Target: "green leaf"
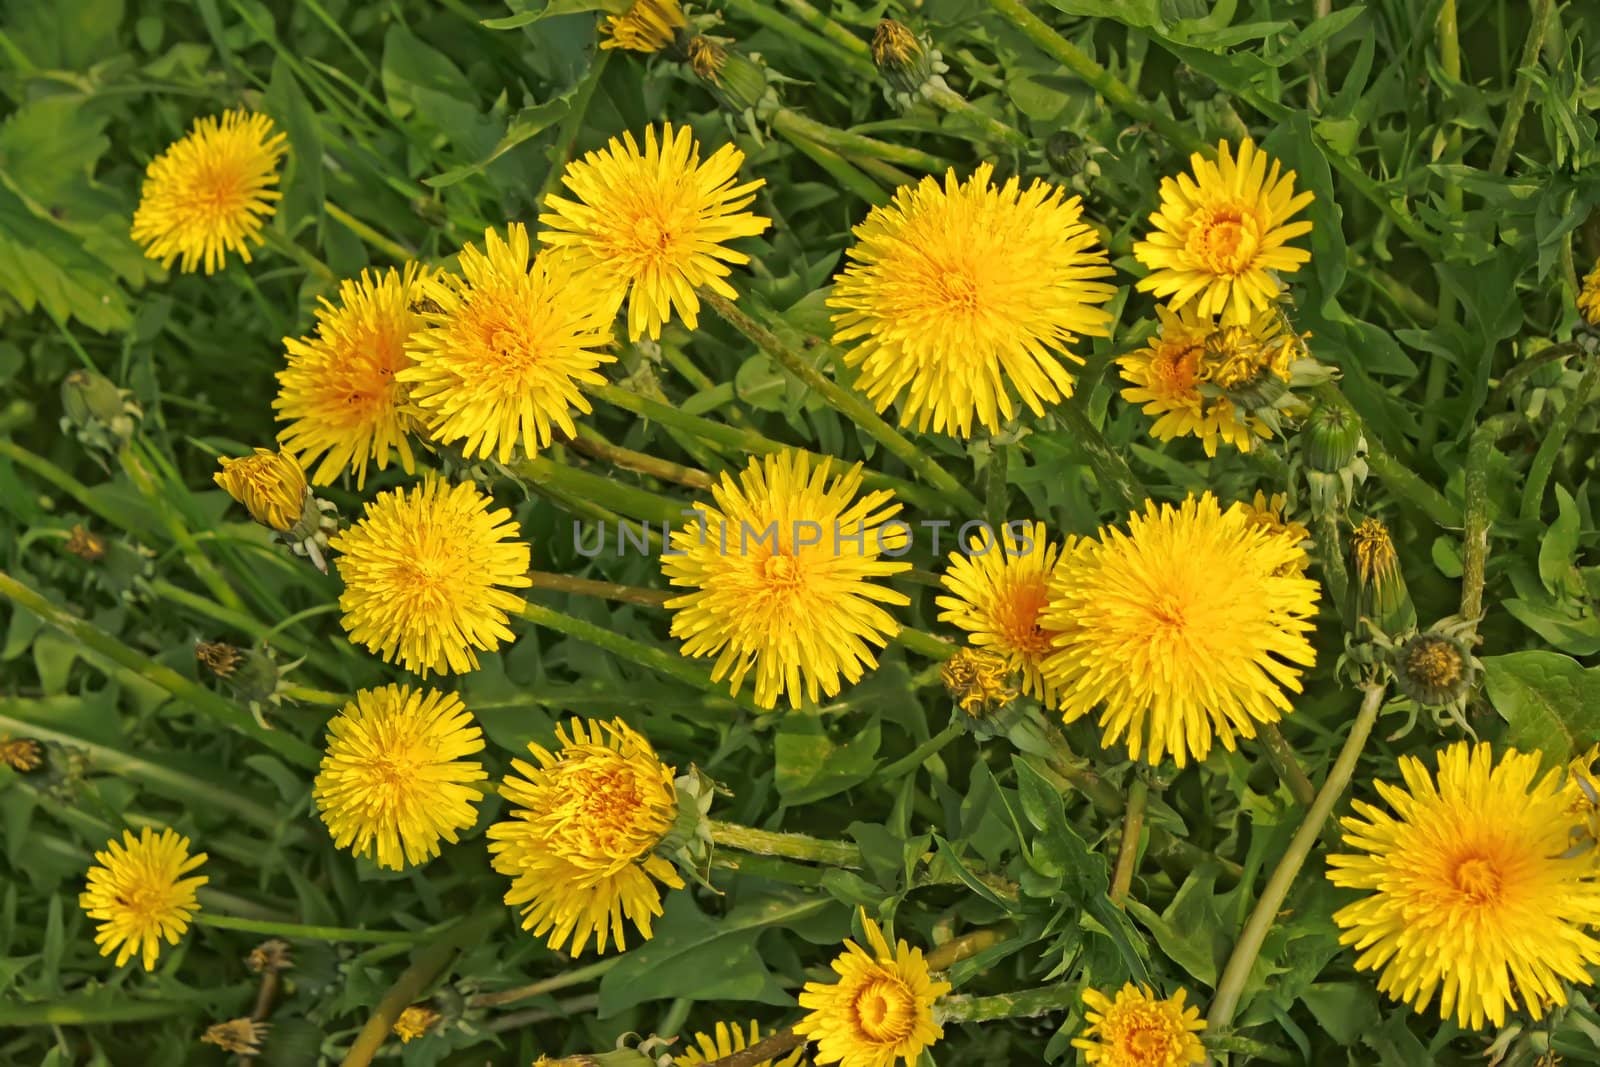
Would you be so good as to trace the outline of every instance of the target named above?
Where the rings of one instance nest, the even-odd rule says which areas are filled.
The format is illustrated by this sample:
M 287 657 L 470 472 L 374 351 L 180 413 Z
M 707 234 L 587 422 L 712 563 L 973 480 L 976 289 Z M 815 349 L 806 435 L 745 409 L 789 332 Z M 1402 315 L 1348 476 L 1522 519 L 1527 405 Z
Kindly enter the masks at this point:
M 1584 590 L 1575 566 L 1578 548 L 1580 520 L 1575 501 L 1566 488 L 1558 484 L 1555 488 L 1558 505 L 1558 516 L 1550 526 L 1541 542 L 1538 558 L 1538 568 L 1541 581 L 1549 592 L 1558 597 L 1582 596 Z
M 1216 868 L 1209 866 L 1192 871 L 1164 912 L 1159 915 L 1142 903 L 1131 899 L 1126 902 L 1127 909 L 1153 934 L 1161 951 L 1201 984 L 1214 988 L 1229 946 L 1226 933 L 1227 926 L 1217 908 L 1215 897 Z
M 1506 742 L 1525 752 L 1539 751 L 1547 763 L 1559 766 L 1600 740 L 1600 668 L 1586 669 L 1570 657 L 1547 651 L 1527 651 L 1483 658 L 1487 693 L 1493 706 L 1509 725 Z
M 793 806 L 808 804 L 842 792 L 869 779 L 878 766 L 875 756 L 881 743 L 881 728 L 875 717 L 848 742 L 838 745 L 827 735 L 820 720 L 812 716 L 788 715 L 780 724 L 774 744 L 776 763 L 775 781 L 778 792 L 784 803 Z

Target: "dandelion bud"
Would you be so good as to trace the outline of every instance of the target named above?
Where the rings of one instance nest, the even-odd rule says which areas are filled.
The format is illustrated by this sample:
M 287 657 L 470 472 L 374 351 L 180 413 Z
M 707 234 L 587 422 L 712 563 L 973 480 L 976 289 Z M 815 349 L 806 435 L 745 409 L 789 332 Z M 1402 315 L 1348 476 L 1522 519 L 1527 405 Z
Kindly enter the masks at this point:
M 910 106 L 916 99 L 932 91 L 949 89 L 942 76 L 948 68 L 939 52 L 931 47 L 930 43 L 896 20 L 885 18 L 880 21 L 875 31 L 870 48 L 873 61 L 885 81 L 888 98 L 902 106 Z
M 673 823 L 655 847 L 654 853 L 672 861 L 684 872 L 709 887 L 710 865 L 714 850 L 709 814 L 717 786 L 695 767 L 691 766 L 688 772 L 676 778 L 673 784 L 677 802 L 677 812 Z
M 727 52 L 725 48 L 710 37 L 699 34 L 688 41 L 686 51 L 691 69 L 698 78 L 712 85 L 721 85 L 721 73 L 727 61 Z
M 428 1007 L 420 1005 L 413 1005 L 406 1008 L 393 1025 L 393 1033 L 400 1038 L 403 1044 L 422 1036 L 434 1028 L 441 1018 L 439 1013 Z
M 1017 689 L 1009 684 L 1009 672 L 1004 658 L 993 653 L 970 647 L 958 650 L 941 668 L 941 679 L 957 706 L 973 719 L 982 719 L 993 714 L 1012 702 L 1018 695 Z
M 38 741 L 26 738 L 0 739 L 0 765 L 8 766 L 19 773 L 27 773 L 38 769 L 44 764 L 44 750 Z
M 244 1056 L 259 1056 L 261 1042 L 265 1040 L 270 1024 L 242 1017 L 211 1025 L 200 1039 L 203 1043 L 213 1044 L 226 1052 Z
M 226 679 L 233 675 L 243 655 L 243 650 L 226 642 L 216 641 L 197 641 L 195 647 L 196 661 L 218 678 Z
M 63 432 L 73 432 L 86 446 L 114 452 L 131 437 L 142 412 L 130 393 L 96 372 L 80 369 L 68 374 L 62 382 L 61 396 L 64 415 L 61 424 Z
M 1395 650 L 1393 666 L 1399 688 L 1404 694 L 1425 707 L 1435 708 L 1461 704 L 1470 692 L 1476 679 L 1476 663 L 1463 642 L 1453 634 L 1436 629 L 1416 635 L 1401 643 Z
M 695 37 L 689 44 L 690 67 L 696 75 L 723 107 L 736 114 L 776 107 L 778 102 L 776 92 L 771 88 L 765 67 L 738 51 L 728 49 L 706 37 Z
M 1389 530 L 1379 519 L 1368 517 L 1356 526 L 1352 534 L 1351 545 L 1357 576 L 1357 614 L 1372 620 L 1385 633 L 1398 633 L 1415 627 L 1416 617 Z
M 1302 450 L 1310 470 L 1335 474 L 1350 464 L 1361 452 L 1364 442 L 1361 426 L 1355 415 L 1340 405 L 1319 402 L 1310 413 L 1302 430 Z
M 214 476 L 215 483 L 245 507 L 255 521 L 275 531 L 297 554 L 309 556 L 320 570 L 327 571 L 320 551 L 327 546 L 327 535 L 338 527 L 337 515 L 332 504 L 315 497 L 311 492 L 300 464 L 290 452 L 256 448 L 253 455 L 241 458 L 222 457 L 221 468 Z

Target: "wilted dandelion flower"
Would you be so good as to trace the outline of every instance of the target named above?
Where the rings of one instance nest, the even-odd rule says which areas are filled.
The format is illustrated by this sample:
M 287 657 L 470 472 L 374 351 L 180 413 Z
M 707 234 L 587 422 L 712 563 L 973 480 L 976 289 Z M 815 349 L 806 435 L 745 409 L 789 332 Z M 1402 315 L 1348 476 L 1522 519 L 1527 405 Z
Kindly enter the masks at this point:
M 412 364 L 405 345 L 423 321 L 417 309 L 426 270 L 410 263 L 401 272 L 391 268 L 381 275 L 363 272 L 359 280 L 342 281 L 337 304 L 322 300 L 313 337 L 284 338 L 288 364 L 276 374 L 280 389 L 272 404 L 278 419 L 289 424 L 282 433 L 283 444 L 308 466 L 319 458 L 310 482 L 326 486 L 347 470 L 356 473 L 358 488 L 363 488 L 369 462 L 384 470 L 394 452 L 406 473 L 414 471 L 413 451 L 407 436 L 421 427 L 405 386 L 396 376 Z
M 1139 292 L 1152 292 L 1176 312 L 1193 302 L 1197 313 L 1239 323 L 1276 301 L 1283 288 L 1277 274 L 1295 272 L 1311 258 L 1309 252 L 1286 244 L 1290 239 L 1311 232 L 1311 221 L 1287 221 L 1315 199 L 1310 191 L 1294 194 L 1295 171 L 1282 174 L 1280 164 L 1259 151 L 1251 139 L 1245 138 L 1235 159 L 1226 141 L 1218 144 L 1219 159 L 1213 163 L 1197 152 L 1190 157 L 1193 177 L 1163 178 L 1160 188 L 1161 208 L 1150 216 L 1152 232 L 1133 246 L 1135 257 L 1152 272 L 1136 284 Z
M 1089 1009 L 1085 1016 L 1088 1024 L 1080 1037 L 1072 1039 L 1072 1045 L 1083 1051 L 1085 1062 L 1098 1067 L 1185 1067 L 1206 1062 L 1206 1051 L 1196 1034 L 1207 1026 L 1195 1007 L 1185 1005 L 1186 991 L 1181 989 L 1171 998 L 1159 999 L 1149 987 L 1142 987 L 1129 982 L 1113 998 L 1096 989 L 1086 989 L 1082 996 Z
M 529 748 L 538 766 L 517 759 L 500 792 L 514 807 L 511 816 L 488 829 L 493 867 L 513 880 L 504 902 L 521 908 L 523 928 L 544 939 L 552 950 L 580 956 L 592 936 L 598 952 L 613 942 L 618 950 L 625 948 L 626 919 L 648 940 L 653 918 L 662 914 L 659 884 L 678 889 L 685 884 L 669 861 L 653 852 L 672 827 L 678 811 L 673 769 L 660 762 L 649 742 L 620 720 L 587 723 L 575 718 L 567 729 L 558 728 L 555 753 L 531 742 Z
M 726 242 L 763 233 L 771 220 L 744 210 L 765 181 L 737 182 L 743 152 L 726 144 L 702 162 L 690 127 L 667 124 L 658 139 L 655 127 L 646 127 L 643 153 L 630 133 L 568 165 L 563 180 L 571 199 L 553 194 L 546 198 L 541 239 L 549 247 L 570 250 L 575 270 L 618 300 L 627 294 L 629 339 L 656 338 L 675 312 L 691 330 L 697 326 L 700 303 L 695 291 L 703 287 L 732 301 L 738 294 L 726 281 L 731 265 L 747 264 L 749 256 L 727 247 Z
M 1016 699 L 1018 695 L 1010 680 L 1014 672 L 1010 669 L 1006 658 L 996 653 L 969 646 L 958 649 L 940 667 L 940 678 L 947 691 L 960 709 L 974 719 L 983 719 Z
M 300 522 L 310 493 L 303 471 L 292 453 L 257 447 L 250 456 L 239 458 L 221 457 L 219 461 L 221 469 L 213 475 L 215 483 L 246 508 L 255 521 L 279 533 L 287 533 Z
M 901 627 L 882 605 L 906 605 L 909 598 L 872 580 L 911 569 L 909 563 L 880 559 L 884 551 L 903 547 L 908 529 L 903 523 L 884 524 L 900 510 L 888 490 L 857 497 L 863 477 L 860 464 L 830 480 L 831 460 L 813 469 L 806 453 L 789 451 L 751 462 L 736 484 L 726 473 L 712 491 L 715 504 L 671 536 L 672 554 L 663 554 L 662 569 L 672 585 L 693 590 L 668 601 L 672 636 L 682 639 L 684 656 L 716 656 L 712 679 L 726 679 L 735 694 L 746 674 L 754 670 L 756 704 L 772 708 L 783 694 L 792 706 L 838 694 L 843 682 L 854 683 L 877 664 L 872 646 L 883 647 Z
M 87 887 L 78 900 L 88 917 L 99 922 L 95 940 L 103 957 L 116 952 L 115 965 L 120 966 L 137 955 L 147 971 L 153 970 L 164 941 L 175 946 L 199 909 L 195 890 L 210 880 L 206 876 L 182 877 L 206 861 L 206 853 L 189 855 L 189 840 L 166 827 L 158 834 L 146 825 L 136 838 L 131 830 L 124 830 L 122 840 L 109 840 L 105 850 L 94 852 L 96 864 L 87 871 Z
M 1353 802 L 1353 815 L 1341 820 L 1350 854 L 1329 856 L 1329 878 L 1335 885 L 1364 891 L 1365 896 L 1334 913 L 1344 943 L 1357 949 L 1356 969 L 1380 971 L 1379 990 L 1421 1012 L 1438 992 L 1440 1016 L 1465 1028 L 1502 1027 L 1508 1010 L 1523 1010 L 1538 1020 L 1550 1006 L 1568 1003 L 1564 983 L 1591 985 L 1590 967 L 1600 962 L 1600 942 L 1586 930 L 1600 923 L 1600 872 L 1591 853 L 1570 850 L 1574 826 L 1559 769 L 1541 775 L 1539 754 L 1505 750 L 1496 764 L 1490 745 L 1461 741 L 1439 752 L 1437 780 L 1413 755 L 1399 758 L 1404 789 L 1379 781 L 1375 786 L 1391 812 L 1361 801 Z
M 1592 327 L 1600 327 L 1600 261 L 1596 261 L 1594 268 L 1584 277 L 1576 302 L 1577 309 L 1587 324 Z
M 696 76 L 713 85 L 720 85 L 722 72 L 727 62 L 727 53 L 724 47 L 712 38 L 702 35 L 696 35 L 687 42 L 686 49 L 689 65 Z
M 676 36 L 676 31 L 688 25 L 678 0 L 636 0 L 623 14 L 606 16 L 601 25 L 601 49 L 626 49 L 644 53 L 657 53 L 672 44 Z
M 183 272 L 192 272 L 201 264 L 208 275 L 223 264 L 227 252 L 237 252 L 245 262 L 251 262 L 251 243 L 260 245 L 262 225 L 276 210 L 279 161 L 286 152 L 286 135 L 277 131 L 268 116 L 232 109 L 219 117 L 199 117 L 189 132 L 149 164 L 131 229 L 132 239 L 142 245 L 146 256 L 168 267 L 177 259 Z
M 431 475 L 418 487 L 383 492 L 366 506 L 364 517 L 329 541 L 340 554 L 337 568 L 345 587 L 340 597 L 341 622 L 353 642 L 418 674 L 464 672 L 478 668 L 476 650 L 493 651 L 512 636 L 506 618 L 525 602 L 507 589 L 528 587 L 529 550 L 507 508 L 490 510 L 493 501 L 469 483 L 453 485 Z
M 441 1017 L 437 1011 L 422 1005 L 410 1005 L 402 1012 L 393 1025 L 392 1032 L 405 1044 L 424 1035 L 438 1023 Z
M 1099 706 L 1106 747 L 1125 738 L 1131 757 L 1155 764 L 1169 751 L 1180 768 L 1192 757 L 1204 760 L 1215 738 L 1232 751 L 1236 736 L 1254 737 L 1257 722 L 1274 722 L 1292 707 L 1284 691 L 1300 692 L 1300 674 L 1316 660 L 1309 639 L 1320 588 L 1297 569 L 1303 555 L 1300 538 L 1292 532 L 1274 533 L 1252 523 L 1241 509 L 1223 510 L 1208 492 L 1177 507 L 1150 502 L 1145 513 L 1131 515 L 1127 534 L 1111 526 L 1065 555 L 1056 571 L 1042 625 L 1055 631 L 1054 651 L 1043 663 L 1045 678 L 1061 690 L 1060 705 L 1069 723 Z
M 242 1056 L 254 1056 L 260 1054 L 260 1044 L 266 1039 L 270 1025 L 245 1016 L 210 1025 L 201 1038 L 201 1042 L 215 1045 L 226 1052 Z
M 6 766 L 19 773 L 29 773 L 42 766 L 44 758 L 42 746 L 35 740 L 27 738 L 6 738 L 0 738 L 0 765 Z
M 751 1021 L 747 1032 L 737 1024 L 717 1023 L 712 1034 L 695 1033 L 686 1051 L 672 1058 L 673 1067 L 696 1067 L 734 1055 L 758 1044 L 762 1038 L 758 1023 Z M 749 1067 L 797 1067 L 804 1052 L 803 1046 L 780 1057 L 762 1060 Z
M 409 349 L 413 364 L 395 374 L 426 422 L 428 434 L 441 444 L 462 441 L 465 454 L 509 462 L 518 443 L 529 456 L 551 443 L 554 428 L 571 437 L 577 432 L 569 412 L 593 410 L 578 386 L 605 384 L 595 367 L 615 360 L 605 349 L 612 343 L 611 324 L 615 304 L 571 273 L 569 257 L 544 252 L 529 261 L 530 245 L 526 227 L 513 222 L 505 240 L 486 230 L 484 252 L 469 244 L 460 252 L 460 276 L 441 274 L 423 279 L 421 291 L 438 309 L 422 311 L 425 327 L 412 334 Z
M 1052 632 L 1042 624 L 1042 615 L 1050 599 L 1050 582 L 1062 547 L 1048 543 L 1046 525 L 1037 521 L 1017 533 L 1006 523 L 997 542 L 991 531 L 970 540 L 968 553 L 952 552 L 940 583 L 953 595 L 938 597 L 939 618 L 968 632 L 971 645 L 1001 655 L 1009 671 L 1020 674 L 1023 692 L 1055 707 L 1059 694 L 1040 669 L 1051 648 Z
M 391 685 L 359 692 L 329 724 L 328 747 L 314 784 L 313 799 L 338 848 L 348 848 L 357 856 L 374 854 L 378 866 L 397 870 L 427 861 L 438 854 L 440 838 L 455 842 L 458 830 L 474 824 L 480 791 L 471 784 L 488 778 L 480 763 L 462 758 L 485 748 L 482 735 L 458 695 Z
M 1351 538 L 1352 552 L 1356 564 L 1359 581 L 1367 585 L 1397 581 L 1399 571 L 1398 557 L 1388 527 L 1380 520 L 1369 516 L 1354 528 Z
M 891 204 L 874 209 L 854 231 L 857 240 L 827 302 L 834 309 L 835 343 L 857 342 L 846 354 L 846 363 L 861 370 L 857 384 L 881 411 L 898 402 L 903 424 L 969 438 L 975 421 L 992 433 L 1016 413 L 1013 391 L 1036 416 L 1072 392 L 1074 379 L 1061 360 L 1083 361 L 1066 347 L 1080 336 L 1107 336 L 1111 318 L 1099 305 L 1111 300 L 1116 287 L 1099 280 L 1113 274 L 1094 231 L 1081 220 L 1081 200 L 1039 180 L 1024 190 L 1016 177 L 997 188 L 990 184 L 993 166 L 984 162 L 965 183 L 948 171 L 942 187 L 932 176 L 898 190 Z
M 808 1012 L 792 1029 L 817 1043 L 817 1064 L 839 1063 L 844 1067 L 892 1067 L 898 1060 L 910 1065 L 943 1035 L 943 1028 L 934 1020 L 933 1007 L 938 998 L 952 989 L 949 983 L 933 980 L 921 950 L 912 948 L 902 938 L 891 951 L 879 925 L 861 913 L 868 948 L 846 939 L 845 951 L 830 964 L 839 977 L 836 983 L 807 982 L 798 998 L 800 1007 Z

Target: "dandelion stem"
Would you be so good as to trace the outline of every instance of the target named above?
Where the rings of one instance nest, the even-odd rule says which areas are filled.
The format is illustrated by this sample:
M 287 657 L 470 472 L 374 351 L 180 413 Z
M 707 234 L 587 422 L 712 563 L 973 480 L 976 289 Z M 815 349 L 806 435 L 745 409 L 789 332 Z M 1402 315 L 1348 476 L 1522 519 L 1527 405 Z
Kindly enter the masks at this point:
M 289 236 L 272 227 L 265 227 L 262 231 L 268 246 L 292 259 L 301 266 L 318 277 L 326 286 L 333 287 L 337 285 L 338 277 L 323 261 L 301 246 Z
M 298 685 L 283 685 L 278 690 L 279 695 L 289 701 L 323 707 L 342 707 L 350 697 L 339 693 Z
M 556 591 L 660 609 L 674 594 L 670 592 L 648 588 L 581 578 L 558 573 L 534 570 L 527 572 L 533 588 Z
M 1418 444 L 1418 454 L 1430 455 L 1438 434 L 1441 403 L 1453 363 L 1436 351 L 1430 354 Z M 1442 73 L 1453 83 L 1460 83 L 1462 70 L 1458 31 L 1457 0 L 1442 0 L 1435 25 Z M 1448 326 L 1455 321 L 1457 306 L 1454 291 L 1442 283 L 1439 288 L 1437 321 Z M 1460 218 L 1463 210 L 1463 192 L 1460 183 L 1450 182 L 1444 188 L 1443 193 L 1447 218 Z M 1445 162 L 1454 163 L 1461 144 L 1461 127 L 1451 123 L 1446 139 Z
M 948 659 L 955 653 L 957 646 L 931 634 L 911 627 L 902 627 L 895 640 L 904 647 L 937 662 L 942 662 Z
M 168 534 L 197 578 L 204 584 L 218 603 L 240 613 L 246 612 L 243 601 L 200 548 L 180 516 L 176 514 L 156 483 L 155 477 L 141 457 L 135 454 L 134 444 L 130 443 L 118 451 L 119 464 L 131 482 L 159 514 Z
M 850 161 L 831 148 L 813 141 L 797 131 L 781 130 L 782 135 L 797 149 L 829 174 L 839 185 L 870 205 L 877 207 L 886 204 L 891 198 L 884 188 Z
M 796 17 L 847 51 L 870 60 L 870 48 L 866 42 L 819 10 L 807 0 L 782 0 L 783 5 L 795 13 Z
M 887 765 L 876 772 L 874 776 L 877 780 L 887 782 L 892 781 L 908 772 L 913 772 L 966 732 L 966 726 L 960 722 L 953 722 L 940 732 L 918 746 L 905 756 Z
M 724 0 L 724 7 L 780 34 L 786 39 L 802 44 L 821 57 L 859 75 L 874 76 L 877 70 L 866 55 L 845 46 L 820 32 L 815 32 L 774 8 L 770 0 Z
M 1291 746 L 1283 736 L 1276 723 L 1258 723 L 1257 732 L 1262 749 L 1277 775 L 1301 807 L 1310 807 L 1316 799 L 1316 792 L 1301 766 Z
M 813 120 L 789 108 L 784 108 L 773 114 L 772 127 L 781 133 L 794 133 L 834 150 L 847 158 L 873 159 L 901 166 L 907 166 L 931 173 L 942 173 L 950 167 L 948 161 L 919 149 L 877 140 L 866 136 L 838 129 Z M 876 70 L 868 63 L 868 73 L 875 78 Z
M 624 957 L 616 956 L 581 967 L 573 968 L 529 984 L 495 992 L 476 995 L 468 999 L 468 1006 L 475 1008 L 501 1007 L 596 980 L 614 968 Z
M 1079 1002 L 1079 993 L 1074 985 L 1064 982 L 1021 991 L 983 996 L 945 995 L 933 1007 L 935 1016 L 940 1023 L 973 1023 L 1012 1018 L 1028 1018 L 1071 1008 Z
M 708 820 L 713 842 L 717 845 L 758 855 L 803 861 L 832 867 L 858 869 L 863 865 L 859 848 L 853 844 L 821 839 L 801 834 L 761 830 L 719 820 Z
M 440 931 L 438 927 L 409 931 L 391 931 L 336 927 L 256 920 L 201 911 L 196 913 L 194 921 L 197 925 L 290 939 L 375 944 L 414 944 Z
M 596 646 L 662 675 L 674 679 L 701 691 L 730 700 L 739 707 L 757 716 L 771 713 L 755 705 L 752 699 L 742 694 L 729 697 L 727 687 L 711 679 L 709 675 L 679 655 L 627 638 L 608 629 L 534 603 L 525 603 L 517 613 L 528 621 Z
M 1482 598 L 1485 581 L 1489 542 L 1490 516 L 1488 486 L 1488 466 L 1499 439 L 1516 424 L 1516 416 L 1504 413 L 1489 417 L 1475 429 L 1469 443 L 1464 476 L 1464 522 L 1462 562 L 1462 587 L 1459 617 L 1474 626 L 1483 612 Z
M 516 475 L 532 483 L 549 486 L 634 518 L 648 522 L 663 522 L 674 525 L 681 524 L 692 510 L 686 503 L 554 461 L 543 456 L 533 456 L 517 462 L 513 469 Z
M 924 481 L 938 490 L 971 515 L 981 514 L 983 508 L 976 498 L 934 460 L 880 417 L 864 399 L 825 376 L 817 367 L 793 351 L 772 332 L 741 311 L 730 301 L 718 294 L 707 292 L 705 301 L 731 325 L 809 387 L 815 390 L 837 410 L 853 421 L 915 472 Z
M 1496 176 L 1503 174 L 1507 169 L 1524 112 L 1535 83 L 1534 77 L 1526 73 L 1536 63 L 1545 35 L 1554 0 L 1531 0 L 1531 20 L 1518 65 L 1518 72 L 1505 117 L 1501 125 L 1489 166 L 1489 174 Z
M 150 1002 L 122 999 L 109 1003 L 99 997 L 77 997 L 39 1004 L 0 1004 L 0 1026 L 11 1027 L 38 1026 L 82 1026 L 150 1020 L 187 1014 L 201 1009 L 201 1003 L 194 1001 L 172 1001 Z
M 369 245 L 383 252 L 397 263 L 404 264 L 415 258 L 416 252 L 399 244 L 339 207 L 330 200 L 324 202 L 323 209 L 326 214 L 345 227 Z
M 613 444 L 592 428 L 579 423 L 577 437 L 565 442 L 568 448 L 621 468 L 700 491 L 711 489 L 714 480 L 706 472 Z
M 1331 504 L 1317 509 L 1314 518 L 1316 527 L 1315 548 L 1325 584 L 1334 605 L 1347 627 L 1353 627 L 1356 620 L 1344 617 L 1351 611 L 1348 593 L 1349 580 L 1339 522 L 1339 510 Z
M 404 1010 L 420 997 L 449 967 L 458 953 L 475 944 L 498 922 L 504 922 L 505 907 L 497 902 L 469 916 L 443 932 L 437 939 L 416 954 L 411 964 L 389 989 L 361 1030 L 342 1061 L 342 1067 L 366 1067 L 388 1038 L 394 1024 Z
M 991 7 L 1015 26 L 1038 47 L 1099 93 L 1108 103 L 1125 114 L 1152 127 L 1165 139 L 1190 152 L 1201 150 L 1204 145 L 1188 126 L 1165 114 L 1141 97 L 1094 59 L 1030 12 L 1020 0 L 990 0 Z
M 262 727 L 249 712 L 130 647 L 86 620 L 78 618 L 0 570 L 0 594 L 101 655 L 166 691 L 181 702 L 239 732 L 250 736 L 297 766 L 311 768 L 319 765 L 320 753 L 289 733 Z
M 1385 686 L 1368 683 L 1364 688 L 1363 703 L 1343 746 L 1322 787 L 1268 881 L 1246 923 L 1224 969 L 1206 1020 L 1209 1030 L 1229 1028 L 1256 959 L 1292 885 L 1328 817 L 1350 783 L 1357 762 L 1387 695 Z
M 924 96 L 937 106 L 948 113 L 959 116 L 979 126 L 989 138 L 1016 148 L 1026 148 L 1030 143 L 1028 136 L 1016 128 L 986 113 L 947 85 L 936 81 L 923 89 Z
M 1144 776 L 1136 772 L 1129 786 L 1127 802 L 1124 810 L 1120 842 L 1109 895 L 1112 902 L 1120 908 L 1128 894 L 1137 863 L 1144 818 L 1150 785 Z
M 985 514 L 991 529 L 997 533 L 1005 523 L 1008 513 L 1007 469 L 1011 445 L 991 440 L 990 445 L 991 451 L 985 474 Z
M 1528 471 L 1522 495 L 1519 516 L 1525 522 L 1537 521 L 1540 515 L 1547 484 L 1559 455 L 1579 417 L 1584 411 L 1600 380 L 1600 357 L 1591 357 L 1589 364 L 1567 403 L 1551 423 L 1541 442 Z

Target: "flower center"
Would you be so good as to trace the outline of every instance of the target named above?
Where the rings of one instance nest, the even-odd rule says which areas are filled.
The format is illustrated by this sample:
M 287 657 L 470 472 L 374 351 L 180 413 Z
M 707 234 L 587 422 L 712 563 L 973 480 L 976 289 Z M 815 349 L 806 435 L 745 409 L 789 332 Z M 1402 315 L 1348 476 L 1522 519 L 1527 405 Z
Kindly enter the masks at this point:
M 1201 212 L 1186 242 L 1187 250 L 1197 258 L 1204 269 L 1214 274 L 1235 274 L 1249 265 L 1254 258 L 1258 247 L 1257 228 L 1253 217 L 1242 204 L 1235 202 L 1217 206 Z
M 587 776 L 586 780 L 578 788 L 583 798 L 581 803 L 583 819 L 597 835 L 609 842 L 625 834 L 633 825 L 640 806 L 640 796 L 633 777 L 619 768 Z
M 1462 676 L 1463 665 L 1459 652 L 1447 642 L 1435 640 L 1420 640 L 1412 648 L 1406 658 L 1407 672 L 1414 678 L 1429 686 L 1442 689 L 1454 686 Z
M 1183 344 L 1166 343 L 1159 345 L 1151 362 L 1151 371 L 1165 392 L 1171 395 L 1190 396 L 1194 394 L 1199 365 L 1203 349 L 1201 344 L 1192 342 Z
M 1039 656 L 1049 651 L 1051 635 L 1038 623 L 1042 612 L 1048 601 L 1048 583 L 1042 577 L 1014 587 L 1001 604 L 1000 627 L 1009 644 L 1017 651 L 1028 656 Z
M 885 975 L 873 979 L 860 990 L 852 1006 L 862 1035 L 868 1040 L 877 1043 L 897 1043 L 910 1035 L 913 1029 L 916 1007 L 914 999 L 903 983 L 896 978 Z
M 785 553 L 778 553 L 768 557 L 760 562 L 759 567 L 760 577 L 770 584 L 792 588 L 800 584 L 802 577 L 801 567 L 798 559 Z
M 952 270 L 941 274 L 936 281 L 939 299 L 949 311 L 969 315 L 973 314 L 979 309 L 979 289 L 976 279 L 966 270 Z
M 1490 862 L 1482 858 L 1474 857 L 1463 861 L 1457 866 L 1453 875 L 1454 886 L 1472 905 L 1491 903 L 1499 898 L 1503 882 L 1501 875 Z

